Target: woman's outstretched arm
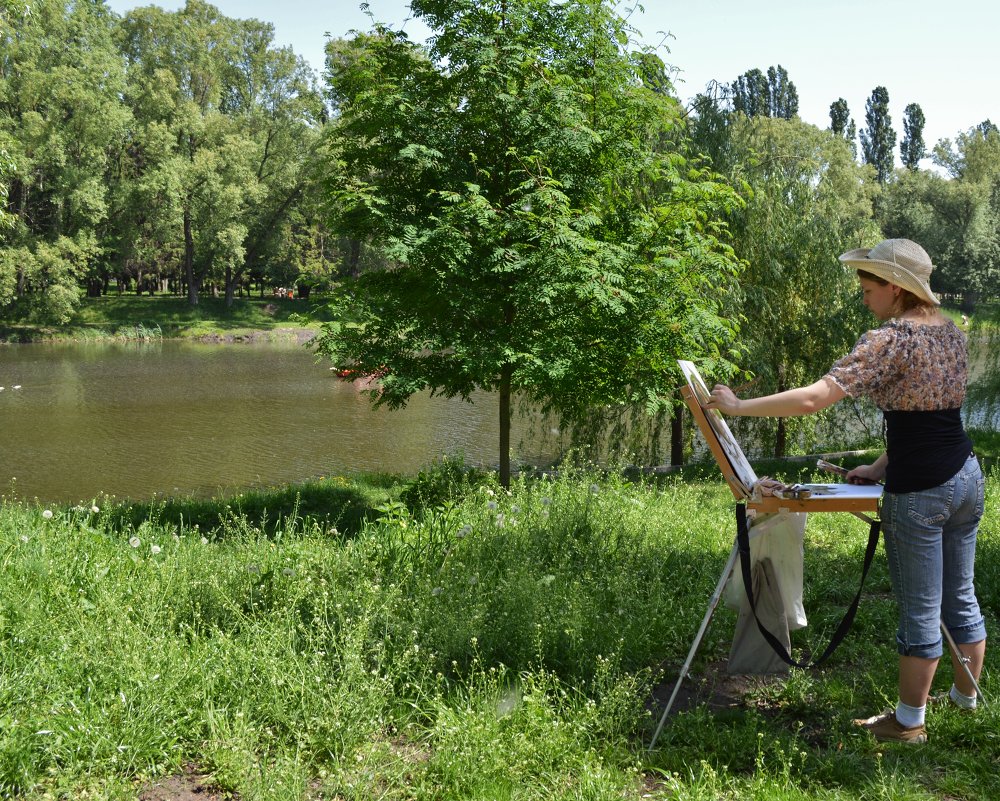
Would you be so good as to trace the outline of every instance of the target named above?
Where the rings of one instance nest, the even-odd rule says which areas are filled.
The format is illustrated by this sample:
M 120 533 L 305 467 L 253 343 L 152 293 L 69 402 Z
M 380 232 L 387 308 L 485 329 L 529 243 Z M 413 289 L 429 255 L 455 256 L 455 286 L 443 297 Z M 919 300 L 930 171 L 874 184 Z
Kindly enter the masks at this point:
M 739 416 L 772 417 L 788 417 L 812 414 L 830 406 L 847 396 L 846 394 L 834 381 L 823 378 L 813 384 L 762 397 L 747 399 L 739 399 L 730 388 L 724 385 L 717 385 L 712 389 L 710 401 L 705 404 L 705 408 L 717 409 L 728 415 Z

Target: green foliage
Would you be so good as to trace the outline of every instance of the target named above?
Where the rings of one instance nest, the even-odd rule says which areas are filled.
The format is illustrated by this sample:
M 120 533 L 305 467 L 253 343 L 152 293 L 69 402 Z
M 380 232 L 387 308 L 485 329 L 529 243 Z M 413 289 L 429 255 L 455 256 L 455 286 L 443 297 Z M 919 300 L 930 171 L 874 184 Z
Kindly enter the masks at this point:
M 434 510 L 445 508 L 458 502 L 477 488 L 488 484 L 489 474 L 479 469 L 467 467 L 461 457 L 446 457 L 426 468 L 420 470 L 415 477 L 407 482 L 400 493 L 400 500 L 410 512 L 419 515 Z
M 894 166 L 894 150 L 896 143 L 896 134 L 892 127 L 889 111 L 889 96 L 885 87 L 879 86 L 874 89 L 866 104 L 866 120 L 867 128 L 862 129 L 860 134 L 864 163 L 873 165 L 878 183 L 885 185 L 893 174 Z
M 903 166 L 911 170 L 917 169 L 920 160 L 924 157 L 926 150 L 923 138 L 923 130 L 925 123 L 925 117 L 920 106 L 915 103 L 911 103 L 906 106 L 904 113 L 904 136 L 900 143 L 900 152 Z
M 213 776 L 219 789 L 247 798 L 370 797 L 373 786 L 386 798 L 604 799 L 625 797 L 822 799 L 960 797 L 984 801 L 996 796 L 996 713 L 984 707 L 973 717 L 940 706 L 929 709 L 931 741 L 925 748 L 886 751 L 849 722 L 888 703 L 895 693 L 894 612 L 884 560 L 876 560 L 853 632 L 823 671 L 749 683 L 723 708 L 702 691 L 716 682 L 736 613 L 719 607 L 685 686 L 692 694 L 665 727 L 654 753 L 644 750 L 654 721 L 651 691 L 669 692 L 732 543 L 732 498 L 719 476 L 689 482 L 671 476 L 655 486 L 572 470 L 554 479 L 480 488 L 418 520 L 385 500 L 386 481 L 339 484 L 369 510 L 368 520 L 336 537 L 306 506 L 309 487 L 293 489 L 303 502 L 274 524 L 287 495 L 201 503 L 202 527 L 163 508 L 55 508 L 0 500 L 0 642 L 0 701 L 0 793 L 14 797 L 134 798 L 138 786 L 191 765 Z M 822 515 L 810 519 L 804 600 L 811 624 L 792 638 L 796 651 L 824 644 L 856 587 L 865 537 L 850 515 Z M 980 531 L 979 596 L 990 626 L 997 625 L 998 529 L 989 517 Z M 997 502 L 997 475 L 987 479 L 988 509 Z M 987 653 L 986 692 L 996 656 Z M 934 690 L 951 686 L 944 667 Z
M 936 172 L 905 171 L 887 190 L 880 212 L 886 236 L 911 238 L 925 246 L 936 267 L 932 282 L 936 291 L 961 296 L 963 311 L 972 312 L 979 300 L 994 296 L 1000 275 L 1000 135 L 989 129 L 974 128 L 960 135 L 955 141 L 943 140 L 934 149 L 934 161 L 949 172 L 949 179 Z
M 733 110 L 749 117 L 762 116 L 790 119 L 798 113 L 798 93 L 784 66 L 769 67 L 766 76 L 758 69 L 752 69 L 740 76 L 730 86 Z
M 38 4 L 4 4 L 0 74 L 0 243 L 18 252 L 0 264 L 0 303 L 8 320 L 17 312 L 28 321 L 66 321 L 82 288 L 92 297 L 104 293 L 112 276 L 141 290 L 173 281 L 185 285 L 194 301 L 203 283 L 224 284 L 229 301 L 247 276 L 264 281 L 271 263 L 282 265 L 281 284 L 295 284 L 295 264 L 313 259 L 310 271 L 316 273 L 315 239 L 301 233 L 320 229 L 307 170 L 324 112 L 313 74 L 290 50 L 273 48 L 273 27 L 256 20 L 229 20 L 208 3 L 191 1 L 175 13 L 152 7 L 133 10 L 121 19 L 99 3 L 47 0 Z M 67 240 L 76 253 L 66 257 Z
M 344 235 L 368 241 L 383 251 L 391 266 L 344 284 L 336 302 L 343 321 L 328 327 L 318 343 L 321 352 L 358 375 L 379 376 L 376 401 L 396 408 L 421 389 L 467 398 L 475 388 L 499 391 L 501 398 L 501 474 L 510 459 L 502 440 L 510 418 L 503 410 L 515 390 L 569 419 L 582 418 L 595 403 L 624 402 L 660 411 L 675 388 L 674 358 L 682 353 L 726 362 L 733 326 L 719 314 L 719 301 L 737 268 L 719 219 L 737 199 L 712 174 L 673 149 L 661 153 L 653 146 L 677 128 L 680 111 L 676 101 L 638 85 L 646 65 L 623 51 L 627 28 L 606 3 L 450 5 L 426 2 L 412 8 L 437 34 L 428 53 L 382 27 L 330 50 L 332 95 L 339 116 L 331 129 L 329 191 L 337 208 L 331 224 Z
M 838 254 L 862 241 L 878 237 L 871 223 L 871 194 L 844 138 L 797 121 L 730 114 L 709 98 L 702 99 L 695 134 L 703 137 L 718 169 L 745 188 L 746 204 L 729 217 L 737 254 L 748 266 L 740 277 L 739 291 L 731 297 L 732 315 L 741 323 L 741 339 L 746 351 L 739 364 L 758 379 L 751 391 L 757 396 L 815 382 L 834 361 L 846 352 L 871 321 L 859 303 L 856 278 L 837 261 Z M 852 417 L 858 412 L 848 403 L 821 416 L 778 420 L 739 420 L 736 428 L 753 432 L 752 441 L 774 443 L 765 450 L 781 457 L 792 447 L 830 449 L 842 444 L 845 416 Z M 871 409 L 864 408 L 862 418 L 871 417 Z M 710 371 L 711 380 L 725 377 Z

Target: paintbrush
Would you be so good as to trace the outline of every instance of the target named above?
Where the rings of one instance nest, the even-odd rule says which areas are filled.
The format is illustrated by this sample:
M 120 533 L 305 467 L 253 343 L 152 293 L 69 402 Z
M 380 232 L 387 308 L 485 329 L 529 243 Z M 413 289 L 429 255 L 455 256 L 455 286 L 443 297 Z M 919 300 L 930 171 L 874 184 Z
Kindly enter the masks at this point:
M 819 469 L 844 477 L 848 476 L 849 470 L 843 467 L 833 464 L 822 459 L 818 459 L 816 465 Z M 882 484 L 882 482 L 875 482 L 867 479 L 855 478 L 852 483 L 873 485 L 871 484 Z

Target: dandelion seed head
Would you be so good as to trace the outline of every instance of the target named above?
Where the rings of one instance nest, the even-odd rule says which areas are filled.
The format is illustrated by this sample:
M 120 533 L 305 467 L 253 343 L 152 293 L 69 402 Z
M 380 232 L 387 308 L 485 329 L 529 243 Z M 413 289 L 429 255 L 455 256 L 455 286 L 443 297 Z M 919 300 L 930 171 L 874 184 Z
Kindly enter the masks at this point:
M 487 503 L 487 509 L 492 511 L 497 509 L 498 507 L 497 503 L 495 501 L 491 501 Z
M 600 487 L 596 484 L 592 484 L 589 489 L 592 494 L 598 494 L 600 490 Z
M 153 544 L 150 549 L 152 554 L 155 555 L 160 554 L 161 550 L 160 546 Z
M 204 544 L 208 544 L 208 540 L 207 538 L 203 536 L 200 540 L 201 544 L 206 545 Z
M 53 515 L 53 514 L 52 510 L 47 509 L 42 512 L 42 517 L 47 520 L 48 520 L 52 519 Z
M 497 514 L 495 522 L 498 527 L 503 527 L 505 523 L 505 515 L 502 513 Z
M 140 546 L 141 542 L 140 538 L 136 536 L 132 536 L 128 541 L 129 545 L 133 548 L 137 548 Z
M 91 510 L 92 514 L 97 514 L 100 512 L 100 508 L 96 505 L 92 505 Z
M 455 536 L 460 539 L 466 537 L 471 533 L 472 529 L 471 525 L 467 524 L 461 527 L 457 532 Z
M 438 586 L 440 587 L 434 587 L 431 592 L 432 596 L 437 596 L 441 595 L 443 591 L 443 587 Z
M 540 502 L 544 506 L 548 506 L 552 503 L 552 499 L 548 497 L 543 497 Z

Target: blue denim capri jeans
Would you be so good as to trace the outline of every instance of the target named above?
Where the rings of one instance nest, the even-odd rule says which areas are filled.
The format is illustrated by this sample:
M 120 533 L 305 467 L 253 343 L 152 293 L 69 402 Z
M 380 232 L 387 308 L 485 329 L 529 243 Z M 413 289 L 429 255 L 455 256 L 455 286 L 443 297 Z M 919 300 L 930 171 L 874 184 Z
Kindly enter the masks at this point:
M 882 504 L 884 540 L 892 586 L 899 609 L 898 650 L 901 655 L 933 659 L 942 656 L 944 647 L 939 623 L 943 620 L 957 644 L 976 643 L 986 638 L 986 629 L 974 588 L 974 566 L 978 525 L 984 510 L 984 480 L 977 458 L 969 458 L 956 475 L 938 487 L 911 493 L 885 493 Z

